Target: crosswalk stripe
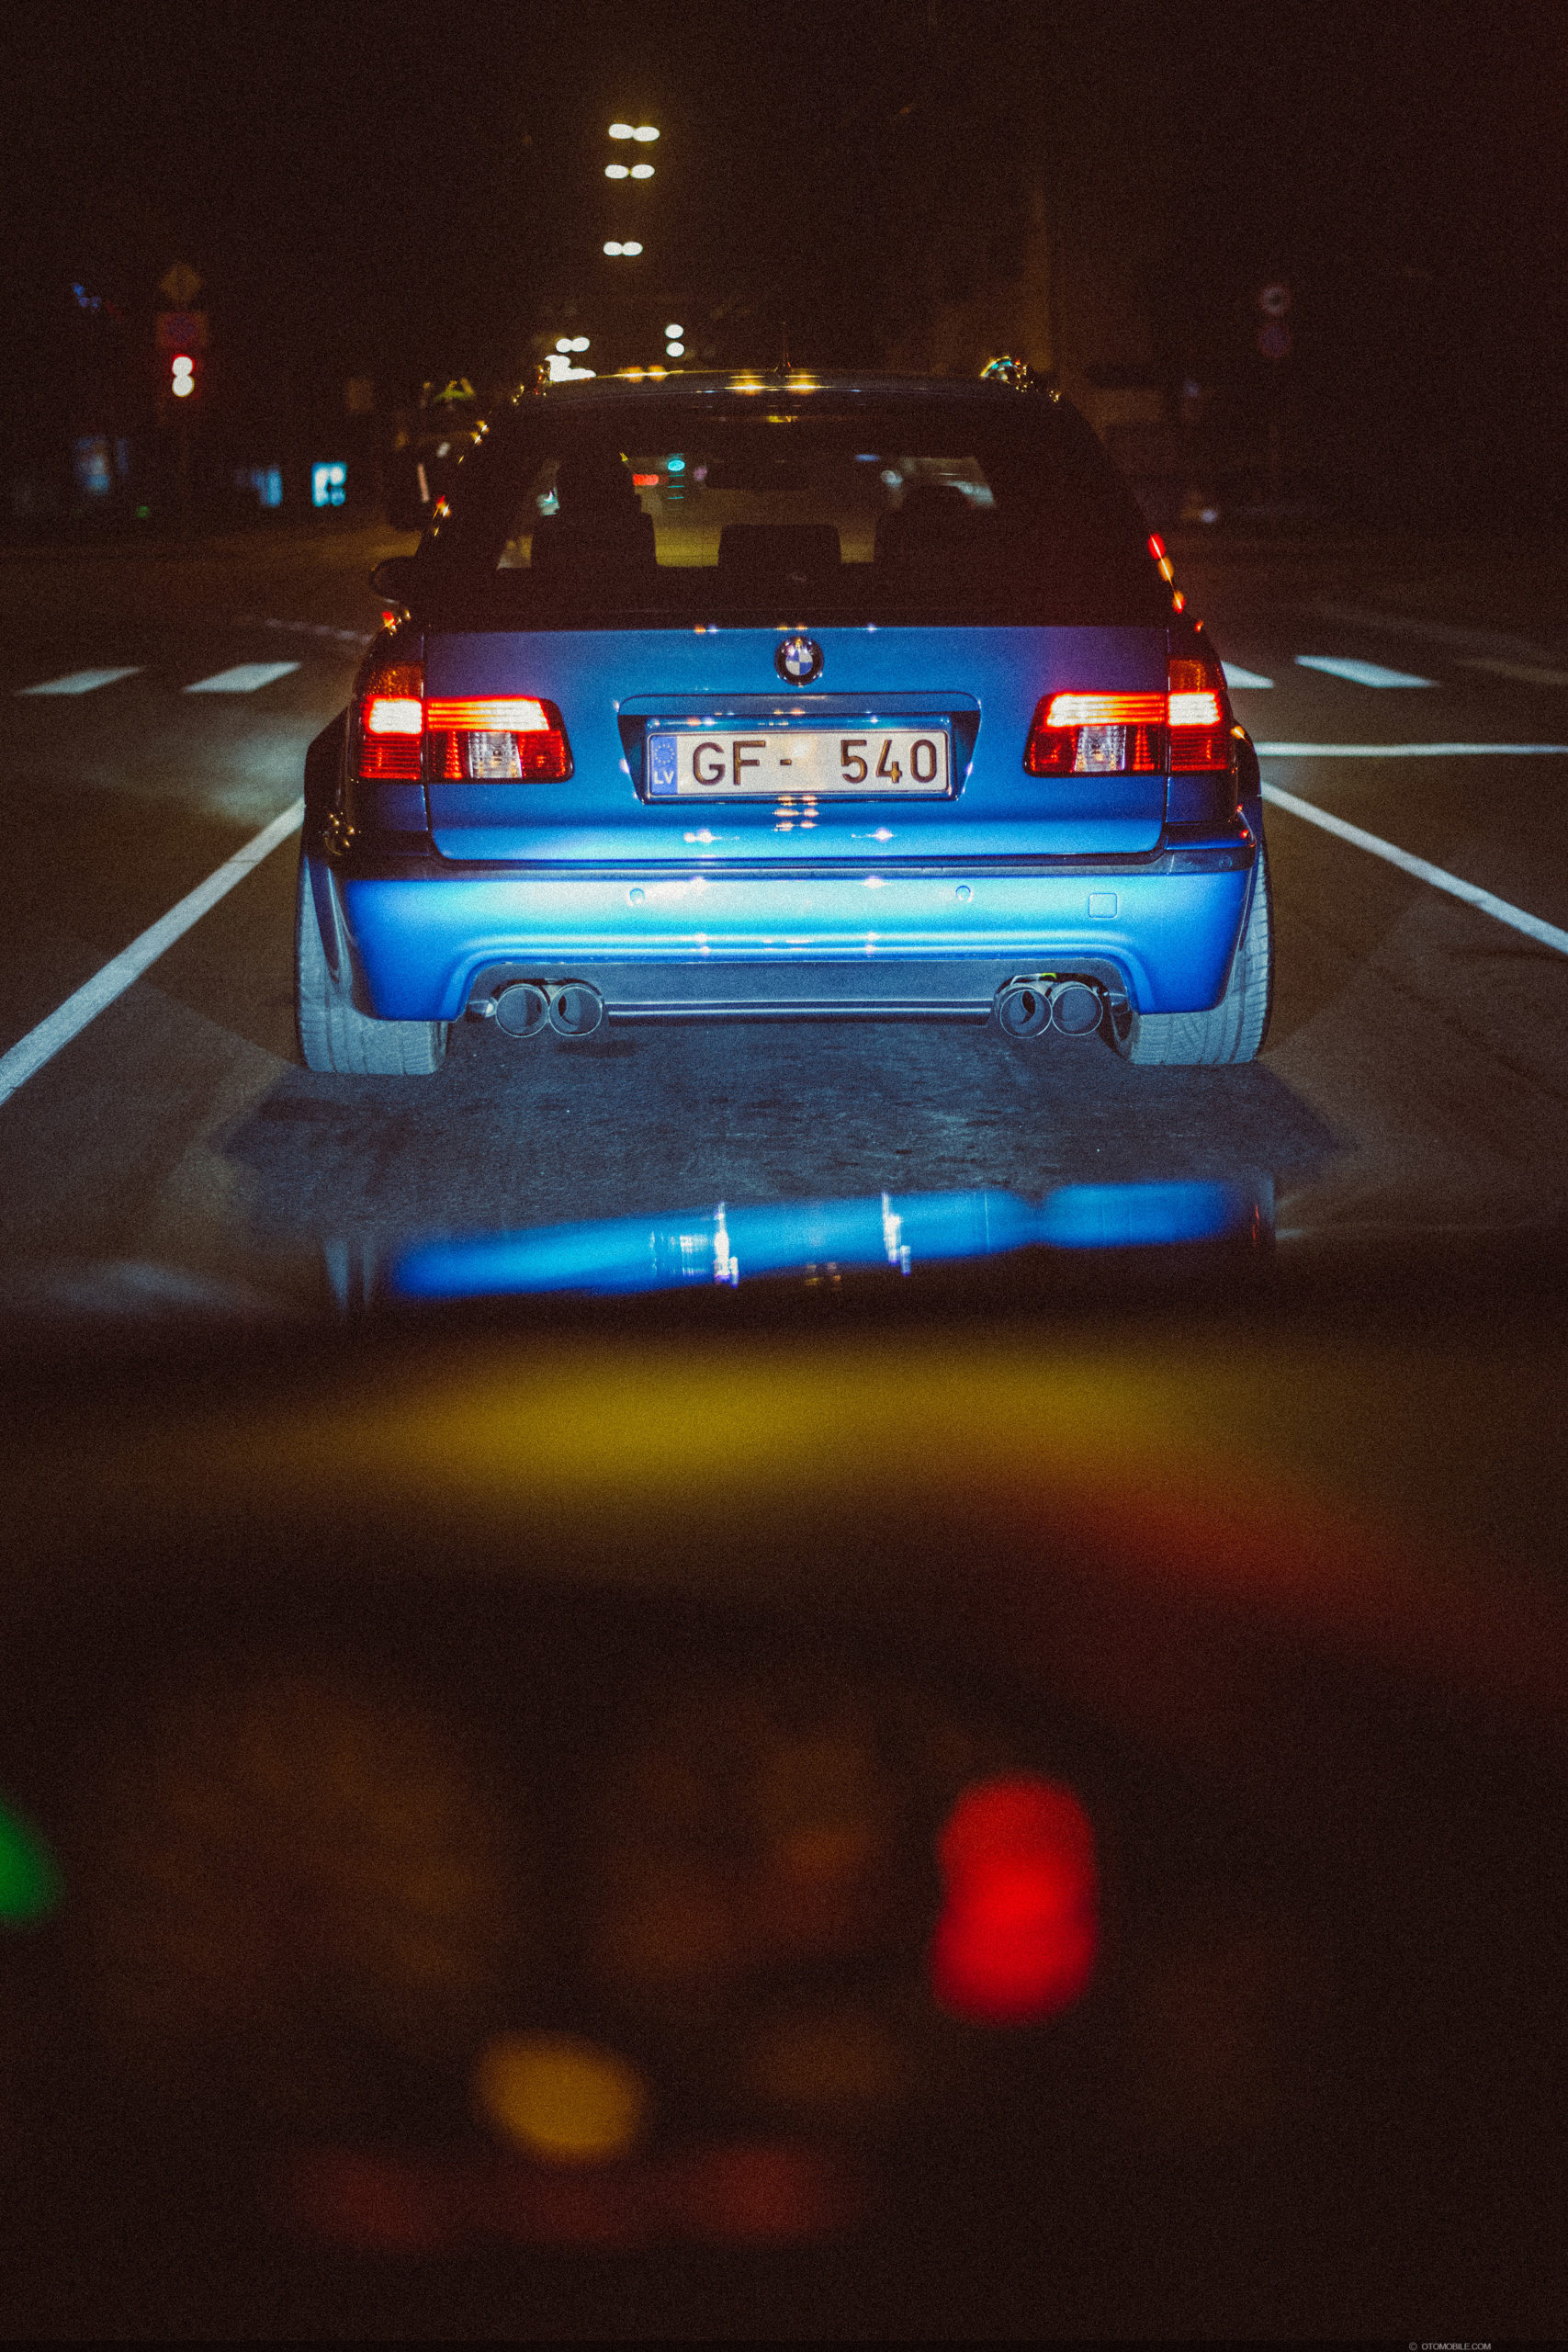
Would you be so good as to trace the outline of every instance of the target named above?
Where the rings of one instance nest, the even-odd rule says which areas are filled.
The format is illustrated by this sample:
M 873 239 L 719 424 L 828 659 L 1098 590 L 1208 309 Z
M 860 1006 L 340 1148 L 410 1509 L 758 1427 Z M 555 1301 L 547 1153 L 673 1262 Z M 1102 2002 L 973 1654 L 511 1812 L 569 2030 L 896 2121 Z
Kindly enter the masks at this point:
M 118 667 L 84 670 L 17 690 L 23 695 L 81 695 L 141 673 L 141 664 Z
M 1274 683 L 1271 678 L 1236 664 L 1223 662 L 1222 666 L 1227 684 L 1233 688 L 1254 690 L 1271 689 Z
M 1561 954 L 1568 955 L 1568 931 L 1546 922 L 1491 893 L 1266 781 L 1261 787 L 1263 799 L 1374 855 Z
M 1382 665 L 1353 658 L 1306 654 L 1294 657 L 1297 665 L 1371 688 L 1429 688 L 1435 682 L 1424 677 L 1387 668 Z
M 281 662 L 241 663 L 185 687 L 186 694 L 243 694 L 256 691 L 299 670 L 301 665 L 296 662 Z

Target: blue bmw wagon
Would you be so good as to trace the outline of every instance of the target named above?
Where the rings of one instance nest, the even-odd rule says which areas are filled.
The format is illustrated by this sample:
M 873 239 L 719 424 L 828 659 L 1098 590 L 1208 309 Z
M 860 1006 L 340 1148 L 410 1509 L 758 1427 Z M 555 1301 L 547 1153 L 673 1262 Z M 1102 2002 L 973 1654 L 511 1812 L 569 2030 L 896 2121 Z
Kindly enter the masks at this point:
M 510 1037 L 587 1036 L 606 1022 L 796 1017 L 993 1020 L 1020 1040 L 1050 1029 L 1098 1039 L 1137 1065 L 1246 1062 L 1262 1045 L 1272 986 L 1269 898 L 1257 763 L 1202 627 L 1184 613 L 1161 548 L 1082 417 L 1054 395 L 1010 379 L 912 380 L 784 373 L 602 377 L 524 394 L 468 456 L 415 555 L 378 568 L 394 615 L 366 657 L 336 756 L 311 762 L 299 892 L 298 1014 L 304 1057 L 313 1069 L 418 1075 L 439 1069 L 452 1021 L 481 1017 Z

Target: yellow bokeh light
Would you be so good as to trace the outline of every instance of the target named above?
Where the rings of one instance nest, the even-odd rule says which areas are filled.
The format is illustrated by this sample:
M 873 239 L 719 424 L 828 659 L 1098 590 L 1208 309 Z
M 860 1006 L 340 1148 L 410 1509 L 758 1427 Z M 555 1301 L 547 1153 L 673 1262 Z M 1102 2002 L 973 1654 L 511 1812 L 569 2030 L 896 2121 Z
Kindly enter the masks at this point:
M 649 2105 L 648 2086 L 637 2070 L 616 2053 L 571 2035 L 512 2032 L 494 2036 L 481 2052 L 473 2075 L 476 2105 L 485 2120 L 536 2158 L 553 2165 L 578 2165 L 608 2162 L 629 2153 L 641 2132 Z

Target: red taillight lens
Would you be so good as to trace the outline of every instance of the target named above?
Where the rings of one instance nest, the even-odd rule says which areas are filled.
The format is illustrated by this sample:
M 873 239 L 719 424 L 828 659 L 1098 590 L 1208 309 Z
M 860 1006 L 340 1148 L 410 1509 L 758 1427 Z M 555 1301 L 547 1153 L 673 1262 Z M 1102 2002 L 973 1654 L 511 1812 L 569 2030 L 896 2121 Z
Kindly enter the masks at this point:
M 423 727 L 423 671 L 418 663 L 390 663 L 368 678 L 359 707 L 359 740 L 357 771 L 362 779 L 417 781 L 421 778 Z
M 1211 657 L 1183 657 L 1168 662 L 1167 693 L 1060 692 L 1042 699 L 1035 712 L 1024 755 L 1024 771 L 1034 775 L 1145 773 L 1226 769 L 1231 763 L 1230 714 L 1222 669 Z
M 1157 693 L 1101 694 L 1068 692 L 1043 698 L 1036 710 L 1023 760 L 1026 772 L 1035 776 L 1083 773 L 1153 773 L 1163 767 L 1166 696 Z
M 1169 746 L 1171 771 L 1220 770 L 1229 767 L 1231 758 L 1230 715 L 1223 672 L 1212 657 L 1172 658 L 1168 663 Z
M 433 699 L 427 707 L 426 722 L 433 730 L 536 732 L 547 729 L 553 723 L 543 704 L 532 698 L 493 698 L 486 699 Z
M 423 700 L 423 673 L 419 664 L 395 662 L 372 675 L 359 702 L 357 773 L 362 779 L 416 782 L 427 775 L 437 781 L 562 781 L 572 775 L 572 758 L 560 714 L 553 704 L 532 697 L 497 697 Z
M 552 703 L 523 696 L 474 699 L 433 699 L 425 707 L 431 740 L 430 775 L 443 781 L 542 782 L 566 780 L 573 772 L 571 753 L 560 714 Z

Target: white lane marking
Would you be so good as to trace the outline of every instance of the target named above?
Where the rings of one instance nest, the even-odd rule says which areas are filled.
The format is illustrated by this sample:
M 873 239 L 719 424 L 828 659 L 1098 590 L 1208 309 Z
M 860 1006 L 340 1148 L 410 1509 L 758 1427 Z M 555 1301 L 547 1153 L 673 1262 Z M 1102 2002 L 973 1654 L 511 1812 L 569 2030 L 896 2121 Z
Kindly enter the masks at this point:
M 1270 678 L 1236 664 L 1223 662 L 1222 666 L 1226 682 L 1230 687 L 1255 690 L 1271 689 L 1274 683 Z
M 1568 687 L 1568 671 L 1495 658 L 1475 656 L 1461 659 L 1460 666 L 1498 676 L 1513 683 L 1555 688 Z
M 0 1105 L 8 1098 L 144 974 L 148 967 L 302 824 L 304 803 L 299 798 L 261 831 L 0 1057 Z
M 141 673 L 141 664 L 119 667 L 85 670 L 17 690 L 21 695 L 81 695 Z
M 1500 755 L 1506 756 L 1552 756 L 1568 754 L 1568 744 L 1455 741 L 1343 744 L 1282 741 L 1256 743 L 1255 748 L 1259 757 L 1288 758 L 1396 758 Z
M 1434 682 L 1424 677 L 1391 669 L 1376 663 L 1348 657 L 1297 655 L 1295 659 L 1296 665 L 1371 688 L 1425 688 L 1432 686 Z
M 240 663 L 184 688 L 186 694 L 231 694 L 251 693 L 299 670 L 301 665 L 296 662 Z
M 1568 956 L 1568 931 L 1553 926 L 1487 891 L 1345 820 L 1275 786 L 1264 782 L 1261 788 L 1264 801 L 1283 808 L 1466 903 L 1552 949 Z

